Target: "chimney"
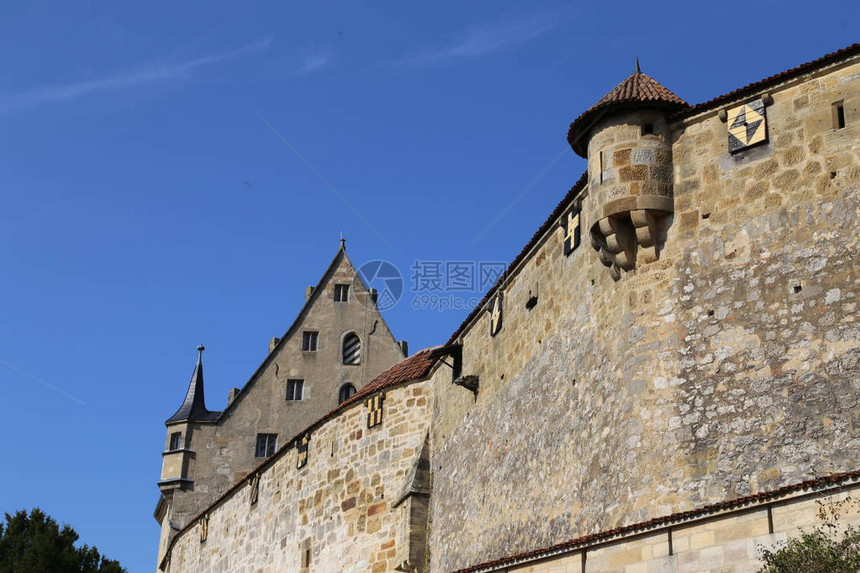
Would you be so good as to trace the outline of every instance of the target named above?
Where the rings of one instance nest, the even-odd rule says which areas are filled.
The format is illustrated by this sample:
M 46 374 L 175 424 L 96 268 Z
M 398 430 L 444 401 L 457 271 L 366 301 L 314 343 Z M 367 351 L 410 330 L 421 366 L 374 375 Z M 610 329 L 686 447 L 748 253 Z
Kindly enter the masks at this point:
M 400 342 L 399 340 L 399 345 L 404 356 L 408 357 L 409 354 L 408 349 L 408 342 L 405 340 L 401 340 Z
M 310 299 L 313 294 L 315 290 L 315 286 L 308 286 L 306 289 L 305 297 L 306 295 L 306 302 Z
M 242 391 L 238 388 L 233 388 L 229 391 L 228 396 L 228 406 L 232 403 L 239 394 Z
M 378 296 L 378 292 L 376 288 L 370 288 L 368 292 L 370 299 L 374 302 L 372 303 L 377 304 Z
M 272 337 L 269 342 L 269 353 L 271 353 L 275 348 L 278 344 L 280 340 L 278 337 Z

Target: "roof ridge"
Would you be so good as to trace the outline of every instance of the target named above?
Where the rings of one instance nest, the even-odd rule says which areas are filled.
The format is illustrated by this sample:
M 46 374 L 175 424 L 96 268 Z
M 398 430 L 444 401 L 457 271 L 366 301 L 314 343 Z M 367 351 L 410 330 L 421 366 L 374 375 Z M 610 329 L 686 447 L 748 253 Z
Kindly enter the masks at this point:
M 292 322 L 278 342 L 266 356 L 241 389 L 235 400 L 229 403 L 216 419 L 220 422 L 228 412 L 232 412 L 234 405 L 238 403 L 247 390 L 256 380 L 273 358 L 277 349 L 283 345 L 299 326 L 303 318 L 310 309 L 315 301 L 319 298 L 322 286 L 326 283 L 341 260 L 346 259 L 350 266 L 355 270 L 346 253 L 345 245 L 341 244 L 331 262 L 314 287 L 312 294 L 308 297 Z M 356 270 L 356 275 L 360 274 Z

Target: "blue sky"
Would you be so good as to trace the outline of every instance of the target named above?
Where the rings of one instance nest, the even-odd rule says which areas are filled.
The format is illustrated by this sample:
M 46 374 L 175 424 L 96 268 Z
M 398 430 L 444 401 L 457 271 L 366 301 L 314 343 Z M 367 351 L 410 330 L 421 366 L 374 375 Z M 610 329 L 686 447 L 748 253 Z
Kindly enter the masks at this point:
M 158 529 L 153 519 L 166 419 L 180 405 L 200 342 L 204 343 L 209 408 L 223 408 L 229 388 L 243 385 L 265 355 L 269 338 L 283 333 L 303 303 L 304 286 L 318 282 L 344 233 L 352 261 L 389 260 L 402 270 L 408 290 L 386 317 L 396 336 L 409 340 L 412 350 L 444 342 L 468 311 L 412 309 L 410 268 L 415 261 L 510 261 L 586 167 L 564 141 L 568 123 L 631 72 L 637 55 L 645 71 L 691 103 L 698 103 L 855 42 L 858 4 L 846 1 L 810 3 L 790 0 L 749 3 L 671 2 L 568 3 L 555 1 L 495 2 L 376 3 L 371 8 L 354 2 L 298 3 L 34 2 L 4 4 L 0 11 L 0 50 L 4 63 L 0 86 L 0 383 L 4 396 L 0 511 L 36 506 L 77 528 L 84 540 L 123 562 L 132 573 L 154 571 Z

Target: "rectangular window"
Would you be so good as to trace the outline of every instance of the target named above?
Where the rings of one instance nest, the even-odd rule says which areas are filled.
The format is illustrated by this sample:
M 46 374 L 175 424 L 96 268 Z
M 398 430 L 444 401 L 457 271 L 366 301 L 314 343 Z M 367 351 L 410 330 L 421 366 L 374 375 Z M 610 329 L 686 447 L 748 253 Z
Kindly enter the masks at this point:
M 271 456 L 275 452 L 277 439 L 277 434 L 257 434 L 256 455 L 257 458 L 263 458 Z
M 172 451 L 182 449 L 182 436 L 181 432 L 175 432 L 170 435 L 169 451 Z
M 291 401 L 297 401 L 303 399 L 303 379 L 287 379 L 286 400 Z
M 334 302 L 347 302 L 349 297 L 349 285 L 343 284 L 337 284 L 334 288 Z
M 302 350 L 310 352 L 317 350 L 318 338 L 318 332 L 313 332 L 307 331 L 303 333 L 302 346 Z
M 833 113 L 834 129 L 843 129 L 846 125 L 845 118 L 844 103 L 841 101 L 833 104 Z

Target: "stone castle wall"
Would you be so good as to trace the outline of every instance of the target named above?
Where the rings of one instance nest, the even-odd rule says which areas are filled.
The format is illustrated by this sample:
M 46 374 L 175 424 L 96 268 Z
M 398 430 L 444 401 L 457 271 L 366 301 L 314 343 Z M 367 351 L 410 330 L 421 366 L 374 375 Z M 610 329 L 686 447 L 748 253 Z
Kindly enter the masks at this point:
M 416 540 L 410 540 L 410 521 L 421 520 L 423 496 L 409 494 L 409 484 L 425 443 L 430 417 L 427 382 L 419 382 L 386 390 L 382 425 L 367 429 L 367 410 L 362 400 L 311 432 L 307 466 L 297 470 L 297 450 L 291 446 L 260 473 L 257 503 L 251 504 L 251 484 L 248 479 L 209 510 L 206 541 L 201 541 L 201 520 L 176 537 L 165 571 L 174 573 L 195 571 L 216 572 L 264 571 L 279 572 L 371 572 L 393 571 L 396 565 L 408 560 Z
M 860 164 L 858 155 L 860 67 L 855 60 L 791 80 L 772 90 L 773 104 L 767 107 L 769 143 L 732 155 L 727 152 L 727 128 L 715 109 L 670 122 L 674 211 L 658 261 L 639 261 L 616 282 L 587 243 L 602 192 L 582 192 L 583 242 L 570 256 L 564 257 L 562 229 L 551 231 L 504 287 L 504 326 L 499 334 L 491 338 L 486 313 L 461 335 L 464 375 L 480 376 L 479 396 L 450 385 L 450 372 L 441 369 L 435 374 L 432 443 L 433 493 L 431 498 L 430 571 L 440 573 L 593 533 L 803 481 L 822 474 L 855 469 L 860 455 L 860 325 L 857 321 Z M 844 100 L 848 126 L 834 129 L 833 103 Z M 529 310 L 525 303 L 536 296 L 538 303 Z
M 699 573 L 711 571 L 742 573 L 756 573 L 761 566 L 761 551 L 765 549 L 774 550 L 789 537 L 816 527 L 822 527 L 824 520 L 820 512 L 822 508 L 834 508 L 843 501 L 851 511 L 846 515 L 844 511 L 837 523 L 840 527 L 860 525 L 860 513 L 856 512 L 857 493 L 860 487 L 856 484 L 846 491 L 833 491 L 802 498 L 793 498 L 780 502 L 706 517 L 694 522 L 656 529 L 548 558 L 510 566 L 505 569 L 508 573 Z

